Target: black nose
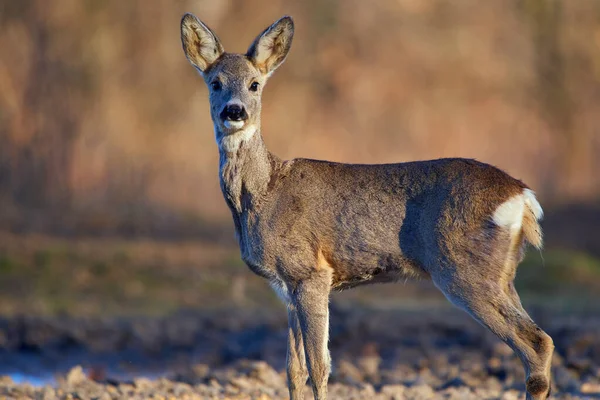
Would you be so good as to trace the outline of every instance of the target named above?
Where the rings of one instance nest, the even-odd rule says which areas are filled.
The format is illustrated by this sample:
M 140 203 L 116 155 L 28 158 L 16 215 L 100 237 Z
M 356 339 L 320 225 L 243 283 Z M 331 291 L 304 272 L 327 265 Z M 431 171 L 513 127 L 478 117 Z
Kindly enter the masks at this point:
M 223 120 L 239 121 L 246 120 L 248 117 L 244 107 L 237 104 L 232 104 L 226 106 L 221 113 L 220 116 Z

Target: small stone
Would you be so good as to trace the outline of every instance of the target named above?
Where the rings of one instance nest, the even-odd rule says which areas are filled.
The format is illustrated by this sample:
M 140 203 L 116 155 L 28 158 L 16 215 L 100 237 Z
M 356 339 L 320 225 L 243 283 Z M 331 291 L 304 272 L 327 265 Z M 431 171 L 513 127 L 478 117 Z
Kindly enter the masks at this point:
M 139 389 L 142 389 L 150 387 L 152 385 L 152 381 L 150 379 L 142 377 L 134 379 L 134 386 Z
M 422 400 L 435 398 L 435 393 L 431 386 L 421 384 L 410 387 L 405 390 L 405 398 L 408 400 Z
M 191 391 L 191 387 L 187 384 L 183 383 L 174 383 L 173 392 L 175 396 L 175 397 L 180 398 L 185 394 L 190 392 Z
M 268 364 L 265 362 L 261 361 L 257 362 L 253 365 L 253 369 L 250 376 L 255 378 L 266 385 L 270 387 L 279 387 L 285 385 L 279 374 Z
M 242 377 L 239 377 L 231 379 L 230 383 L 241 389 L 249 389 L 253 386 L 246 378 Z
M 338 363 L 338 367 L 335 372 L 335 378 L 343 383 L 354 385 L 358 384 L 363 381 L 363 375 L 361 371 L 355 366 L 350 362 L 346 360 L 342 360 Z
M 511 390 L 504 392 L 502 395 L 501 400 L 517 400 L 521 397 L 519 392 L 515 390 Z
M 468 387 L 463 386 L 461 387 L 453 387 L 449 388 L 444 391 L 445 397 L 449 400 L 466 400 L 475 399 L 474 395 Z
M 401 385 L 386 385 L 381 388 L 381 393 L 391 398 L 391 400 L 399 400 L 404 399 L 405 386 Z
M 192 370 L 195 376 L 201 379 L 205 378 L 208 375 L 210 371 L 210 367 L 208 365 L 204 364 L 197 364 L 192 367 Z
M 68 373 L 66 378 L 66 382 L 68 386 L 76 386 L 81 384 L 87 381 L 87 378 L 81 366 L 74 366 Z
M 464 380 L 460 377 L 456 377 L 444 383 L 440 388 L 440 390 L 442 390 L 453 387 L 460 387 L 467 386 L 467 385 Z
M 6 375 L 7 376 L 0 376 L 0 385 L 5 386 L 14 386 L 14 382 L 10 376 Z
M 106 390 L 110 393 L 117 394 L 118 392 L 118 391 L 117 387 L 116 387 L 112 385 L 108 385 L 106 388 Z
M 361 356 L 358 359 L 357 364 L 365 376 L 366 377 L 373 381 L 377 380 L 378 378 L 379 367 L 381 363 L 381 358 L 378 353 L 377 346 L 373 343 L 368 343 L 363 347 Z
M 586 358 L 579 357 L 577 358 L 573 358 L 568 360 L 567 365 L 568 368 L 573 369 L 580 373 L 580 374 L 585 372 L 591 369 L 592 367 L 592 362 L 591 360 Z
M 588 394 L 600 394 L 600 383 L 597 383 L 587 382 L 582 384 L 580 389 L 581 393 Z
M 556 367 L 561 365 L 564 363 L 564 359 L 563 358 L 559 353 L 555 351 L 553 354 L 552 361 L 552 367 Z
M 47 387 L 44 389 L 43 396 L 43 400 L 51 400 L 55 398 L 56 397 L 54 389 L 49 387 Z
M 498 369 L 502 367 L 502 361 L 497 357 L 493 357 L 488 360 L 488 367 L 491 369 Z
M 579 387 L 579 379 L 577 375 L 573 372 L 562 366 L 554 368 L 554 380 L 556 385 L 561 391 L 572 392 L 577 391 Z
M 502 357 L 502 356 L 506 357 L 510 357 L 514 354 L 512 349 L 507 345 L 503 343 L 497 343 L 497 344 L 493 346 L 493 351 L 495 355 Z
M 502 390 L 502 386 L 501 382 L 497 378 L 493 376 L 488 376 L 480 386 L 489 390 L 494 391 L 500 391 Z M 476 386 L 472 386 L 473 388 L 477 388 Z

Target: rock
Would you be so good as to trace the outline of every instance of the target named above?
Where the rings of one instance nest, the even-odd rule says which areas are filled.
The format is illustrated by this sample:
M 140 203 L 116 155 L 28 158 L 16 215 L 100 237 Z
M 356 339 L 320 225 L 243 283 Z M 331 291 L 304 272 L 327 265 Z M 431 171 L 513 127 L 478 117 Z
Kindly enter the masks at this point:
M 381 393 L 387 396 L 392 400 L 401 400 L 405 398 L 404 394 L 406 387 L 402 385 L 386 385 L 381 388 Z
M 146 320 L 111 322 L 107 329 L 103 321 L 89 322 L 73 334 L 78 325 L 73 322 L 66 328 L 58 324 L 50 324 L 55 333 L 28 341 L 42 344 L 43 356 L 62 365 L 64 347 L 51 347 L 58 343 L 78 343 L 87 366 L 106 365 L 111 377 L 110 381 L 91 369 L 74 368 L 65 375 L 58 388 L 33 386 L 29 384 L 15 383 L 8 377 L 0 377 L 0 398 L 70 399 L 189 399 L 288 399 L 284 367 L 286 330 L 284 323 L 259 329 L 251 318 L 214 319 L 210 324 L 199 319 L 179 328 L 178 316 L 160 322 Z M 445 313 L 440 318 L 421 313 L 408 315 L 404 318 L 388 318 L 384 312 L 372 317 L 367 313 L 349 311 L 332 318 L 330 346 L 334 362 L 338 363 L 329 387 L 331 400 L 369 399 L 374 400 L 424 399 L 466 400 L 487 399 L 521 400 L 525 398 L 523 369 L 517 357 L 494 337 L 479 340 L 482 334 L 479 326 L 452 322 L 453 317 Z M 562 400 L 579 400 L 600 397 L 600 341 L 597 318 L 596 326 L 581 322 L 574 329 L 562 329 L 559 321 L 548 328 L 557 346 L 553 363 L 553 375 L 556 388 L 554 398 Z M 152 350 L 143 357 L 166 356 L 164 366 L 158 357 L 148 365 L 148 372 L 163 367 L 161 374 L 169 378 L 147 379 L 135 376 L 140 366 L 135 354 L 142 349 Z M 91 348 L 101 348 L 108 361 L 94 359 L 95 353 L 86 353 Z M 27 322 L 22 328 L 23 333 L 40 325 Z M 259 358 L 265 361 L 240 361 L 241 356 Z M 115 365 L 128 374 L 120 377 L 112 369 Z M 190 338 L 196 330 L 199 340 L 191 342 Z M 581 336 L 587 336 L 571 349 L 572 344 Z M 312 398 L 311 388 L 307 387 L 306 398 Z M 229 346 L 233 346 L 236 351 L 224 351 Z M 130 356 L 125 362 L 117 357 Z M 111 339 L 102 339 L 107 332 Z M 197 359 L 207 364 L 195 364 Z M 180 331 L 184 337 L 176 339 Z M 586 332 L 597 333 L 590 337 Z
M 505 343 L 499 342 L 493 346 L 493 353 L 498 356 L 503 357 L 512 357 L 514 354 L 513 350 L 507 345 Z
M 346 360 L 342 360 L 338 363 L 338 367 L 336 368 L 334 378 L 340 382 L 352 385 L 356 385 L 363 381 L 363 375 L 361 371 L 355 366 L 350 362 Z
M 554 369 L 554 381 L 556 385 L 560 391 L 573 392 L 578 391 L 580 385 L 578 376 L 574 373 L 563 366 L 559 366 Z
M 238 377 L 231 379 L 230 383 L 241 389 L 247 389 L 245 390 L 251 389 L 255 385 L 245 377 Z
M 76 386 L 81 384 L 87 381 L 87 377 L 83 371 L 82 367 L 78 365 L 78 366 L 73 367 L 68 373 L 66 379 L 66 384 L 69 386 Z
M 435 397 L 435 393 L 432 387 L 428 385 L 421 384 L 410 387 L 405 390 L 405 400 L 422 400 L 431 399 Z
M 153 383 L 150 379 L 143 377 L 138 378 L 134 379 L 134 386 L 138 389 L 145 389 L 150 387 L 154 384 Z
M 586 394 L 600 394 L 600 383 L 597 383 L 587 382 L 582 384 L 580 388 L 580 392 Z
M 472 399 L 475 400 L 476 398 L 474 394 L 468 387 L 462 386 L 464 387 L 452 387 L 447 389 L 443 392 L 446 399 L 451 400 L 468 400 Z
M 6 375 L 7 376 L 0 376 L 0 386 L 9 387 L 14 386 L 14 382 L 12 378 L 10 376 Z
M 53 400 L 56 396 L 54 389 L 49 387 L 45 387 L 43 391 L 42 398 L 44 400 Z
M 480 387 L 491 391 L 498 392 L 502 391 L 502 385 L 500 381 L 500 380 L 493 376 L 490 376 L 484 380 L 484 382 L 479 385 Z M 478 387 L 472 386 L 473 388 L 477 388 Z
M 360 369 L 365 377 L 371 381 L 375 382 L 379 380 L 379 368 L 381 361 L 381 357 L 380 357 L 375 343 L 368 343 L 363 347 L 361 356 L 357 359 L 357 365 Z
M 202 379 L 206 378 L 209 374 L 210 368 L 208 365 L 204 364 L 197 364 L 192 367 L 192 371 L 197 378 Z
M 592 360 L 588 358 L 578 357 L 574 357 L 570 359 L 569 359 L 567 363 L 567 367 L 576 370 L 579 374 L 584 373 L 592 368 L 593 366 Z
M 521 397 L 521 393 L 518 391 L 514 390 L 510 390 L 503 393 L 500 399 L 503 400 L 519 400 Z
M 557 352 L 559 351 L 555 351 L 553 354 L 552 363 L 552 367 L 556 367 L 561 365 L 564 364 L 564 360 L 562 356 Z
M 252 370 L 249 376 L 256 379 L 262 383 L 270 387 L 280 387 L 284 385 L 284 382 L 281 377 L 270 365 L 263 361 L 259 361 L 252 364 Z
M 442 390 L 453 387 L 458 387 L 467 386 L 467 385 L 464 380 L 460 377 L 456 377 L 444 383 L 439 389 Z

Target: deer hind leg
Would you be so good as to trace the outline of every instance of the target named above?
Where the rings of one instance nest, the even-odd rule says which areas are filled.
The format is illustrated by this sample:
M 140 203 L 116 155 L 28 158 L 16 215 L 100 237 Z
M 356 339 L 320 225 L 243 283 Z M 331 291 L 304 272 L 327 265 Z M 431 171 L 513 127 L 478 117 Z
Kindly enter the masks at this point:
M 315 400 L 325 400 L 327 396 L 327 384 L 330 371 L 330 357 L 328 349 L 329 313 L 328 307 L 331 282 L 331 271 L 326 269 L 316 270 L 308 278 L 299 283 L 295 289 L 292 300 L 296 308 L 304 345 L 305 352 L 308 365 L 308 369 Z
M 523 334 L 523 338 L 539 356 L 544 367 L 542 375 L 547 378 L 551 385 L 551 365 L 554 346 L 552 338 L 535 324 L 523 307 L 519 296 L 512 281 L 507 286 L 506 292 L 512 301 L 514 306 L 520 311 L 523 316 L 528 322 L 526 327 L 522 330 Z M 536 385 L 536 380 L 532 379 L 530 383 L 528 380 L 528 389 Z M 550 393 L 550 388 L 548 388 L 548 396 Z
M 466 311 L 476 320 L 491 331 L 513 349 L 520 359 L 524 367 L 526 374 L 527 399 L 537 400 L 545 399 L 549 396 L 551 383 L 550 372 L 550 363 L 554 346 L 551 338 L 536 325 L 522 307 L 511 280 L 510 285 L 502 283 L 504 274 L 500 274 L 496 277 L 473 274 L 467 278 L 456 272 L 453 276 L 442 280 L 433 278 L 435 283 L 452 303 Z

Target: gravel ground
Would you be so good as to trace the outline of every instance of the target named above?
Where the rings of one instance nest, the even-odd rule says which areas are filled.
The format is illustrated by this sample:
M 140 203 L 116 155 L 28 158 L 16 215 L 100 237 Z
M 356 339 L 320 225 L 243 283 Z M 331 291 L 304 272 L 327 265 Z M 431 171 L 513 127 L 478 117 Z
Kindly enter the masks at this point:
M 0 376 L 0 398 L 70 399 L 141 399 L 145 398 L 210 399 L 274 399 L 287 398 L 284 369 L 285 349 L 285 322 L 283 309 L 262 314 L 231 311 L 210 315 L 183 313 L 160 319 L 142 319 L 11 318 L 0 320 Z M 524 376 L 521 365 L 510 349 L 460 312 L 452 309 L 411 311 L 403 310 L 344 310 L 333 306 L 330 345 L 334 365 L 329 387 L 331 399 L 524 399 Z M 557 350 L 553 361 L 554 399 L 600 399 L 600 315 L 555 316 L 549 311 L 538 310 L 533 313 L 540 326 L 553 336 Z M 54 379 L 44 386 L 13 382 L 16 372 L 33 377 L 51 373 Z M 311 399 L 311 390 L 307 387 L 306 396 Z

